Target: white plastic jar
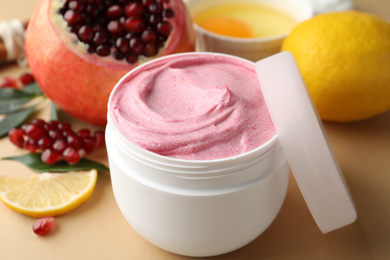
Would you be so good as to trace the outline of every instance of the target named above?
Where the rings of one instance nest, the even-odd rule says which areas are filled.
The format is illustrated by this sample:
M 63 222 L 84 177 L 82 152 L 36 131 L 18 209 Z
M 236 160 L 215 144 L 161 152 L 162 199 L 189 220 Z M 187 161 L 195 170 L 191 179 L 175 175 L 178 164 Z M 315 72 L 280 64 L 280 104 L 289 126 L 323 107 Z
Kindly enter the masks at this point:
M 180 56 L 203 61 L 200 55 L 216 55 L 223 60 L 235 59 L 240 66 L 253 65 L 250 61 L 224 54 L 212 54 L 192 53 L 172 55 L 157 59 L 137 67 L 122 78 L 115 87 L 109 101 L 108 122 L 106 130 L 106 141 L 114 195 L 122 213 L 135 230 L 147 240 L 159 247 L 174 253 L 191 256 L 210 256 L 226 253 L 242 247 L 256 238 L 270 225 L 278 213 L 285 199 L 290 167 L 308 207 L 321 231 L 327 233 L 354 222 L 357 216 L 353 201 L 339 166 L 332 153 L 296 63 L 291 53 L 284 52 L 255 63 L 257 77 L 260 84 L 263 96 L 277 134 L 272 133 L 265 143 L 260 143 L 258 147 L 242 154 L 222 159 L 204 160 L 188 160 L 166 157 L 142 148 L 130 142 L 128 126 L 137 132 L 147 133 L 146 138 L 150 141 L 150 128 L 139 128 L 139 122 L 146 114 L 137 112 L 130 117 L 121 117 L 109 110 L 113 103 L 112 110 L 120 113 L 137 108 L 134 104 L 143 105 L 135 101 L 125 102 L 124 107 L 113 101 L 113 97 L 128 101 L 125 97 L 140 97 L 135 90 L 135 96 L 120 92 L 115 94 L 116 89 L 132 80 L 135 73 L 144 72 L 147 76 L 136 84 L 132 81 L 131 90 L 151 76 L 148 66 L 160 67 L 168 59 L 173 59 L 181 64 Z M 238 67 L 227 73 L 239 72 L 234 78 L 241 91 L 241 78 L 246 76 Z M 161 131 L 161 124 L 153 136 L 157 138 L 158 132 L 164 133 L 164 141 L 168 132 Z M 207 79 L 196 77 L 208 82 L 217 72 L 212 71 Z M 137 117 L 135 129 L 127 120 L 134 122 L 133 117 Z M 176 135 L 170 135 L 169 142 L 175 142 Z M 250 120 L 259 114 L 255 113 L 250 115 Z M 165 78 L 163 82 L 174 84 Z M 156 82 L 153 77 L 149 82 Z
M 112 119 L 109 111 L 106 132 L 106 140 L 113 190 L 117 202 L 122 213 L 129 223 L 140 235 L 153 244 L 170 252 L 190 256 L 210 256 L 230 252 L 247 244 L 260 235 L 272 222 L 282 206 L 288 186 L 289 167 L 276 134 L 268 142 L 253 150 L 234 157 L 210 160 L 184 160 L 164 156 L 148 151 L 130 142 L 120 131 Z M 118 86 L 135 71 L 145 68 L 145 63 L 127 74 L 117 85 Z

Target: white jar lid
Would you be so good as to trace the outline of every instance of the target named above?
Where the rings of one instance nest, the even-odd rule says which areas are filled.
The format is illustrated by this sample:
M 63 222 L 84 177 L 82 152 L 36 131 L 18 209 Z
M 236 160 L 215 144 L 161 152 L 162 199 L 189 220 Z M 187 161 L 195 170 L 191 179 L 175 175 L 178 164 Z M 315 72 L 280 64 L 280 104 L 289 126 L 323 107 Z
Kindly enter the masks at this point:
M 308 93 L 293 55 L 288 52 L 282 52 L 259 61 L 256 64 L 257 73 L 264 97 L 282 146 L 294 176 L 313 217 L 322 232 L 327 233 L 356 221 L 357 216 L 356 210 L 339 166 L 333 155 L 328 143 L 319 118 Z

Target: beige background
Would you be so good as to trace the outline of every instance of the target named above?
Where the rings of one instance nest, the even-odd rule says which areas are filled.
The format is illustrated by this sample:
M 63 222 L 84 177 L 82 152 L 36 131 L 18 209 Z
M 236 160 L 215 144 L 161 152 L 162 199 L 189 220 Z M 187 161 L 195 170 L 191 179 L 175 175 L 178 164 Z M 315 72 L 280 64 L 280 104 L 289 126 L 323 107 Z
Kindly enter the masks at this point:
M 362 122 L 345 124 L 325 123 L 325 128 L 336 157 L 339 161 L 357 208 L 358 220 L 351 225 L 325 235 L 319 231 L 305 204 L 293 178 L 291 178 L 287 197 L 279 215 L 271 226 L 263 234 L 250 244 L 234 252 L 209 259 L 390 259 L 390 111 L 384 114 Z M 34 219 L 16 213 L 0 203 L 0 259 L 156 259 L 191 259 L 166 252 L 152 245 L 140 237 L 123 218 L 114 200 L 109 173 L 101 172 L 98 179 L 97 187 L 91 199 L 79 208 L 65 215 L 58 217 L 56 229 L 46 237 L 38 237 L 31 230 Z M 24 20 L 28 19 L 37 0 L 0 0 L 0 21 L 16 18 Z M 355 8 L 376 14 L 390 22 L 390 0 L 355 0 Z M 17 162 L 0 161 L 0 174 L 24 176 L 30 174 L 29 170 Z M 15 155 L 24 153 L 10 144 L 6 137 L 0 140 L 0 157 Z M 0 79 L 7 75 L 18 75 L 26 69 L 17 68 L 14 64 L 0 66 Z M 38 116 L 48 119 L 48 101 L 39 106 Z M 92 159 L 107 163 L 105 150 L 93 154 Z M 60 115 L 62 120 L 71 122 L 77 128 L 85 125 L 64 114 Z

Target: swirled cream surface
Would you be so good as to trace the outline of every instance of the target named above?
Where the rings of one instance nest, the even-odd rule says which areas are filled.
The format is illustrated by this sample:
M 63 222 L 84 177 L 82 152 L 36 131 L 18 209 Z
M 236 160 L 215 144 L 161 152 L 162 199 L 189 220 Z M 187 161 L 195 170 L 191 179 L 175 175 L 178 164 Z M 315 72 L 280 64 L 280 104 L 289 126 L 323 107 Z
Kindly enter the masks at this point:
M 264 101 L 257 78 L 254 64 L 231 56 L 202 53 L 191 53 L 191 54 L 167 56 L 144 65 L 132 71 L 114 90 L 110 98 L 109 109 L 110 118 L 122 134 L 133 143 L 143 148 L 158 154 L 175 158 L 194 160 L 206 160 L 232 157 L 255 149 L 272 138 L 276 133 Z

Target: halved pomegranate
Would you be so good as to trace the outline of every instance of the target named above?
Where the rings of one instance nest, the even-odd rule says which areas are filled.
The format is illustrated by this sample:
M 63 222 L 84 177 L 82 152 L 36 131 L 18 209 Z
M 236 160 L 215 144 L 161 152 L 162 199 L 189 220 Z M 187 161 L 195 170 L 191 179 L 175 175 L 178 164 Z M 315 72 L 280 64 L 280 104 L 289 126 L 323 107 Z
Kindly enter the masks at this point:
M 38 84 L 46 95 L 60 108 L 79 119 L 97 125 L 106 125 L 107 105 L 109 94 L 116 83 L 123 75 L 136 66 L 149 60 L 160 56 L 182 52 L 194 51 L 194 35 L 191 18 L 182 0 L 39 0 L 27 27 L 25 48 L 29 65 Z

